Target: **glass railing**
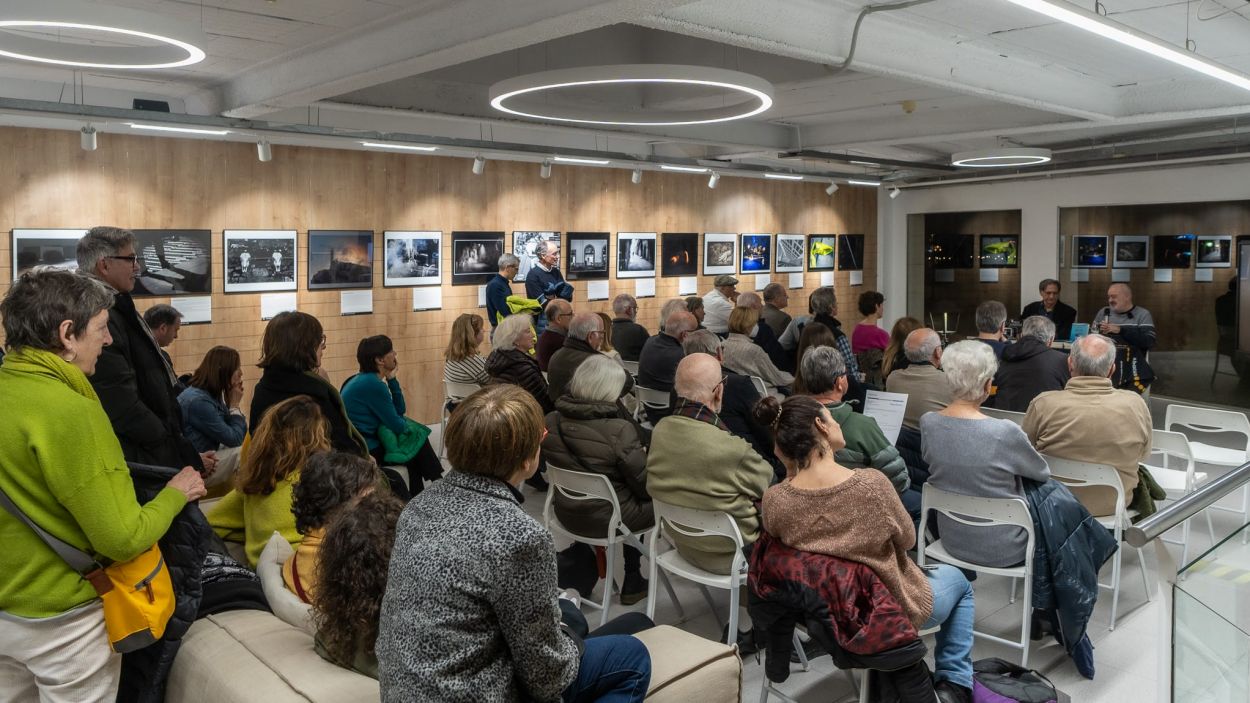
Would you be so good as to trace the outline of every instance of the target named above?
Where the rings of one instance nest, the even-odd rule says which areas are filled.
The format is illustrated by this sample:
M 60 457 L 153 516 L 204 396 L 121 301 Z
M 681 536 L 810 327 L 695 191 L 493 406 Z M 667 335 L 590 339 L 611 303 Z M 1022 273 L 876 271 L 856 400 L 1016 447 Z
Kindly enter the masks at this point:
M 1172 640 L 1172 700 L 1178 703 L 1245 703 L 1250 700 L 1250 546 L 1243 544 L 1243 537 L 1250 529 L 1247 524 L 1183 567 L 1173 585 Z

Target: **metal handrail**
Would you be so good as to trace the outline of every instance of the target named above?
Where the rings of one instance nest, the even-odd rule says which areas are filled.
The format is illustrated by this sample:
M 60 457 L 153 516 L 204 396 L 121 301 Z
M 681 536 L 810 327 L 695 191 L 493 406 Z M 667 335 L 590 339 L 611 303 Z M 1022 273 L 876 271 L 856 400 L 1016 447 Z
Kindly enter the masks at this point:
M 1196 491 L 1185 496 L 1156 513 L 1127 529 L 1124 533 L 1124 539 L 1132 546 L 1140 548 L 1169 530 L 1179 525 L 1241 486 L 1250 481 L 1250 461 L 1207 483 Z

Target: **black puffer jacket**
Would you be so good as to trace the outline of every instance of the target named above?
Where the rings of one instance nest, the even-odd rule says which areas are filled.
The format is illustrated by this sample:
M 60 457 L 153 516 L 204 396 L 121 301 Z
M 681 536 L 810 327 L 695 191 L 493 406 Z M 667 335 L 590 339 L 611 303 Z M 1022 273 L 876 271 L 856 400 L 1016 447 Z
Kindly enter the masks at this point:
M 631 420 L 625 419 L 616 404 L 576 399 L 565 394 L 556 401 L 556 411 L 546 415 L 548 434 L 542 445 L 545 458 L 550 464 L 560 468 L 606 475 L 612 484 L 621 507 L 621 519 L 631 531 L 650 529 L 654 521 L 652 504 L 646 486 L 646 456 L 637 426 Z M 555 513 L 561 522 L 572 531 L 590 537 L 601 537 L 605 534 L 611 513 L 610 505 L 602 501 L 576 501 L 568 499 L 557 492 L 554 498 Z
M 248 425 L 254 433 L 259 427 L 265 413 L 270 407 L 295 396 L 306 395 L 316 401 L 330 425 L 330 440 L 334 450 L 368 457 L 368 448 L 365 440 L 351 423 L 339 392 L 333 385 L 314 373 L 274 364 L 263 369 L 262 376 L 254 390 Z
M 1071 376 L 1067 365 L 1068 358 L 1066 354 L 1050 348 L 1041 340 L 1034 337 L 1023 337 L 1017 342 L 1006 347 L 994 379 L 997 390 L 991 406 L 998 409 L 1019 412 L 1026 412 L 1030 402 L 1038 395 L 1044 392 L 1063 389 Z
M 494 349 L 487 358 L 485 366 L 487 373 L 492 377 L 492 383 L 506 383 L 519 386 L 531 394 L 546 414 L 554 410 L 554 404 L 549 395 L 548 386 L 536 359 L 530 354 L 513 349 Z

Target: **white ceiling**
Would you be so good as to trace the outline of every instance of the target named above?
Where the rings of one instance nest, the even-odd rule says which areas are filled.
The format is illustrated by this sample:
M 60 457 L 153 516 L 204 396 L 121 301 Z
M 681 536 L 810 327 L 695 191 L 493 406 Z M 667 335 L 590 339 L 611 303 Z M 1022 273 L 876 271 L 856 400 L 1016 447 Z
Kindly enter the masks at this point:
M 863 22 L 851 70 L 835 69 L 846 57 L 861 0 L 203 0 L 101 0 L 95 4 L 155 12 L 199 24 L 210 39 L 205 62 L 181 69 L 139 72 L 73 71 L 0 59 L 0 98 L 75 104 L 128 107 L 132 96 L 169 100 L 174 112 L 355 130 L 630 154 L 653 158 L 681 156 L 823 172 L 873 171 L 888 178 L 920 178 L 915 169 L 874 169 L 812 159 L 778 159 L 781 153 L 805 150 L 936 164 L 947 162 L 952 152 L 1009 143 L 1063 148 L 1058 159 L 1075 165 L 1090 159 L 1244 148 L 1248 139 L 1238 121 L 1250 121 L 1250 93 L 1048 19 L 1001 0 L 939 0 L 901 10 L 871 14 Z M 489 84 L 521 73 L 562 67 L 622 63 L 689 63 L 743 70 L 773 81 L 776 105 L 750 122 L 701 127 L 609 131 L 565 128 L 514 121 L 488 107 Z M 1245 0 L 1103 0 L 1109 18 L 1176 45 L 1190 41 L 1198 54 L 1250 75 L 1250 4 Z M 689 108 L 720 99 L 716 96 L 653 93 L 590 96 L 599 101 Z

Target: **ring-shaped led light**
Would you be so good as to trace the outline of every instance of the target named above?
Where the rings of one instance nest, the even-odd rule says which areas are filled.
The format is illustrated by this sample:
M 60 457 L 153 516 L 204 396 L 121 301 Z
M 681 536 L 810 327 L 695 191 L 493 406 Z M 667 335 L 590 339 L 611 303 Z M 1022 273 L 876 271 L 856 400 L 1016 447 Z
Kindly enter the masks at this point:
M 203 61 L 207 55 L 199 46 L 207 45 L 207 36 L 196 26 L 170 19 L 154 13 L 62 0 L 8 0 L 0 8 L 0 56 L 29 61 L 84 68 L 127 69 L 155 69 L 188 66 Z M 43 30 L 60 31 L 69 29 L 99 33 L 103 38 L 114 42 L 140 39 L 156 42 L 157 46 L 103 46 L 85 43 L 66 42 L 7 32 L 2 30 L 34 31 Z
M 718 123 L 748 118 L 768 110 L 773 103 L 773 85 L 761 78 L 740 72 L 699 66 L 656 64 L 624 64 L 555 70 L 525 75 L 501 81 L 491 86 L 489 94 L 492 107 L 505 113 L 542 120 L 588 124 L 627 126 L 679 126 Z M 645 118 L 625 117 L 608 109 L 586 106 L 553 105 L 541 98 L 544 93 L 565 88 L 612 85 L 642 85 L 646 84 L 712 87 L 737 92 L 744 96 L 745 100 L 720 107 L 685 111 L 646 111 Z
M 985 168 L 1024 167 L 1040 165 L 1051 161 L 1052 153 L 1049 149 L 1033 148 L 999 148 L 983 150 L 963 152 L 952 155 L 951 165 L 959 167 Z

